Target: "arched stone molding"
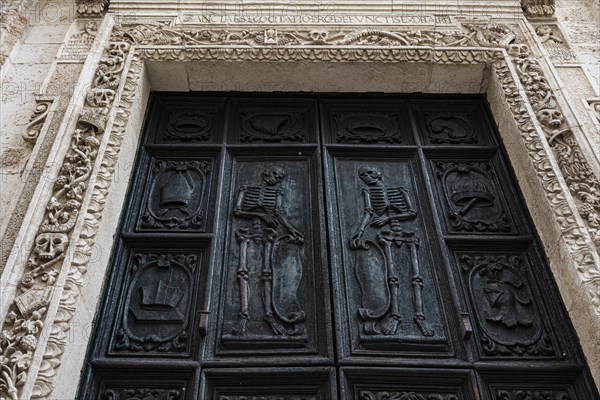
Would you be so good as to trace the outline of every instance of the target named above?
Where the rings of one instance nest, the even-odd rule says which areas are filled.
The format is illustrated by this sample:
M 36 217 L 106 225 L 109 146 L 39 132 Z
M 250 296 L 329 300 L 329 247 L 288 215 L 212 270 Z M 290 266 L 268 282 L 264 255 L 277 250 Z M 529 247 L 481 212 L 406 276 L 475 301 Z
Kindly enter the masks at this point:
M 79 101 L 82 110 L 68 122 L 72 128 L 58 158 L 62 163 L 47 194 L 44 215 L 37 226 L 30 226 L 31 243 L 27 260 L 21 263 L 17 256 L 11 257 L 6 269 L 18 278 L 9 293 L 14 294 L 12 302 L 3 302 L 0 316 L 4 321 L 0 343 L 1 354 L 0 395 L 16 400 L 23 398 L 51 398 L 59 366 L 68 343 L 70 322 L 77 310 L 85 275 L 94 249 L 122 143 L 129 126 L 136 97 L 143 89 L 143 74 L 148 63 L 180 63 L 198 61 L 242 62 L 367 63 L 403 65 L 483 66 L 487 72 L 488 97 L 513 164 L 521 166 L 515 169 L 534 219 L 567 306 L 578 309 L 573 318 L 590 364 L 600 365 L 600 351 L 597 347 L 600 324 L 600 265 L 599 244 L 600 186 L 597 176 L 585 158 L 572 127 L 563 114 L 560 102 L 518 26 L 463 24 L 448 30 L 405 29 L 400 30 L 313 28 L 300 27 L 289 29 L 242 27 L 232 29 L 201 26 L 179 26 L 169 23 L 138 23 L 114 25 L 108 15 L 102 29 L 112 28 L 110 39 L 98 61 L 89 88 Z M 594 370 L 596 382 L 600 384 L 600 371 Z M 94 311 L 97 303 L 85 304 Z

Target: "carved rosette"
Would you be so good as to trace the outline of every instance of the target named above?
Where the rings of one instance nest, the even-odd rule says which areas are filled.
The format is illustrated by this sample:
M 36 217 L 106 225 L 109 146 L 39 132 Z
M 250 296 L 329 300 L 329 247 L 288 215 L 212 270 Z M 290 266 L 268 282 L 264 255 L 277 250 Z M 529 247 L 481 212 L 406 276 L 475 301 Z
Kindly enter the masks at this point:
M 596 312 L 600 316 L 598 252 L 590 240 L 600 247 L 599 213 L 600 189 L 598 181 L 582 154 L 576 139 L 565 121 L 539 64 L 530 57 L 527 44 L 517 43 L 510 27 L 466 25 L 454 32 L 361 30 L 355 32 L 306 30 L 289 32 L 277 31 L 277 46 L 260 47 L 273 36 L 262 30 L 230 30 L 214 31 L 189 28 L 173 30 L 168 24 L 114 26 L 113 35 L 99 66 L 82 115 L 73 134 L 72 145 L 66 156 L 42 225 L 39 230 L 26 272 L 14 303 L 5 321 L 0 338 L 0 396 L 18 400 L 20 388 L 26 380 L 40 332 L 46 323 L 44 315 L 57 275 L 63 272 L 59 258 L 71 245 L 78 256 L 65 272 L 70 283 L 65 289 L 55 319 L 65 326 L 74 313 L 81 277 L 85 271 L 111 177 L 122 134 L 125 129 L 140 70 L 139 59 L 168 60 L 198 59 L 205 60 L 297 60 L 341 62 L 368 61 L 391 62 L 431 62 L 445 64 L 463 64 L 492 63 L 531 159 L 561 227 L 564 239 Z M 106 115 L 112 106 L 121 81 L 125 58 L 132 44 L 148 46 L 137 50 L 126 78 L 130 86 L 125 86 L 110 137 L 117 141 L 109 144 L 102 159 L 110 161 L 98 171 L 96 185 L 91 188 L 87 187 L 94 162 L 104 148 L 99 148 Z M 550 143 L 572 195 L 578 202 L 580 210 L 573 210 L 569 205 L 543 146 L 531 121 L 529 112 L 501 49 L 507 49 L 527 96 Z M 51 394 L 55 367 L 41 368 L 32 397 L 39 398 Z M 52 330 L 49 342 L 60 343 L 57 350 L 46 349 L 44 359 L 58 366 L 64 345 L 64 328 Z M 524 8 L 529 15 L 549 15 L 555 10 L 551 0 L 538 7 L 539 1 L 523 0 Z M 79 2 L 80 13 L 99 14 L 104 8 L 104 2 Z M 82 234 L 76 239 L 71 238 L 74 219 L 86 218 Z M 46 244 L 39 235 L 51 233 L 53 245 L 50 252 L 41 250 Z M 80 210 L 87 190 L 92 190 L 92 199 L 85 213 Z M 588 226 L 580 226 L 578 213 Z M 431 46 L 415 48 L 409 46 Z

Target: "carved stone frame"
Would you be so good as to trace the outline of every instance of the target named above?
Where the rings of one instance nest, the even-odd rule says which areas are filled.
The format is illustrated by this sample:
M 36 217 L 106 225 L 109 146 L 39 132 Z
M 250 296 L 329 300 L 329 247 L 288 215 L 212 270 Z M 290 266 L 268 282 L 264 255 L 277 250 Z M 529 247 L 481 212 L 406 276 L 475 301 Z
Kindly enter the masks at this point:
M 61 169 L 53 173 L 54 179 L 41 181 L 30 207 L 30 224 L 20 232 L 17 242 L 26 243 L 27 257 L 24 261 L 16 251 L 8 262 L 9 279 L 3 283 L 3 299 L 14 298 L 14 302 L 2 302 L 0 317 L 4 321 L 0 350 L 13 349 L 5 361 L 17 372 L 11 381 L 3 377 L 8 389 L 0 394 L 12 398 L 73 398 L 76 390 L 73 380 L 83 364 L 82 346 L 87 346 L 89 335 L 72 341 L 73 318 L 92 321 L 101 289 L 101 278 L 92 283 L 83 277 L 88 269 L 95 268 L 94 275 L 104 277 L 111 249 L 104 248 L 98 257 L 98 248 L 110 245 L 124 199 L 126 182 L 115 180 L 115 170 L 124 159 L 131 160 L 135 151 L 149 86 L 146 75 L 147 63 L 203 61 L 240 62 L 240 67 L 257 62 L 363 63 L 409 65 L 485 66 L 484 77 L 487 81 L 487 96 L 507 151 L 542 241 L 567 308 L 576 311 L 572 317 L 596 382 L 600 383 L 600 348 L 600 256 L 598 252 L 600 237 L 600 186 L 595 165 L 588 164 L 581 132 L 568 122 L 569 107 L 553 89 L 543 67 L 534 57 L 536 46 L 524 20 L 517 26 L 460 24 L 452 31 L 347 29 L 343 31 L 319 27 L 320 34 L 306 27 L 281 30 L 262 28 L 235 29 L 175 26 L 170 24 L 116 24 L 106 15 L 95 46 L 106 44 L 104 50 L 90 56 L 79 82 L 90 90 L 72 99 L 79 111 L 62 123 L 67 127 L 56 159 L 63 160 Z M 33 243 L 43 233 L 62 233 L 68 238 L 65 249 L 44 265 Z M 84 172 L 66 177 L 75 162 Z

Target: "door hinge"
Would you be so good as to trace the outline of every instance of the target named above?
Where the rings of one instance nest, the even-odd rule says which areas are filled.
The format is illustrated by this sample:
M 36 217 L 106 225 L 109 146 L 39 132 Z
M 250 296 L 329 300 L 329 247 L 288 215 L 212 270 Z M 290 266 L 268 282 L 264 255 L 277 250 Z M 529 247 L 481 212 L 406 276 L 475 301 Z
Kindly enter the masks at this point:
M 199 332 L 202 337 L 206 336 L 207 332 L 208 323 L 208 319 L 210 312 L 209 310 L 201 310 L 198 312 L 200 315 L 199 328 Z

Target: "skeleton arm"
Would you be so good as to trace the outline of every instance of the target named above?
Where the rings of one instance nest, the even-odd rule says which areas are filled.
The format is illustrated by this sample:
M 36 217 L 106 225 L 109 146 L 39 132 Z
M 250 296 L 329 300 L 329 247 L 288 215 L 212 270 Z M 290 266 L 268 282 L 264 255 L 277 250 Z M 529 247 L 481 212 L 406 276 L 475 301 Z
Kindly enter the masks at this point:
M 357 250 L 358 249 L 366 249 L 370 248 L 366 244 L 362 238 L 363 233 L 371 218 L 374 213 L 371 202 L 370 195 L 368 189 L 363 189 L 363 196 L 365 207 L 363 217 L 360 223 L 359 227 L 351 239 L 350 244 L 351 249 Z

